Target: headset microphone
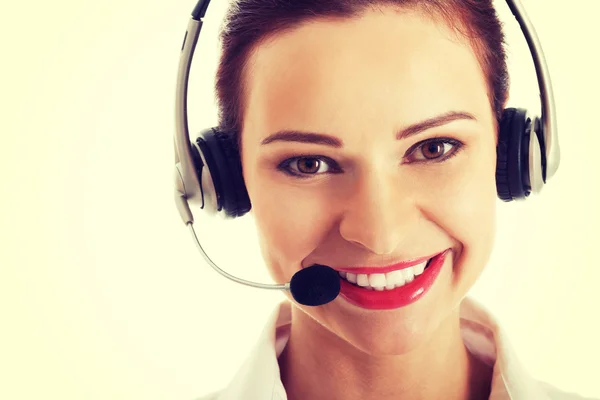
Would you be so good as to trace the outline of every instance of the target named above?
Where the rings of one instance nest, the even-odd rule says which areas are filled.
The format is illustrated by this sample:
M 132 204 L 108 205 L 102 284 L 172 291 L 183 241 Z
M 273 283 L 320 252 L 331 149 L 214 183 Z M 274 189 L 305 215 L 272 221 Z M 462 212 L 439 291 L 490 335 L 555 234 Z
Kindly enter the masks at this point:
M 257 283 L 238 278 L 229 274 L 218 267 L 208 256 L 202 247 L 193 228 L 193 224 L 189 221 L 188 225 L 198 248 L 205 259 L 215 270 L 224 276 L 236 282 L 244 284 L 248 286 L 267 289 L 272 289 L 289 290 L 296 301 L 300 304 L 310 306 L 318 306 L 326 304 L 334 300 L 340 292 L 340 277 L 335 270 L 327 266 L 318 264 L 314 264 L 295 273 L 289 283 L 283 284 L 267 284 Z

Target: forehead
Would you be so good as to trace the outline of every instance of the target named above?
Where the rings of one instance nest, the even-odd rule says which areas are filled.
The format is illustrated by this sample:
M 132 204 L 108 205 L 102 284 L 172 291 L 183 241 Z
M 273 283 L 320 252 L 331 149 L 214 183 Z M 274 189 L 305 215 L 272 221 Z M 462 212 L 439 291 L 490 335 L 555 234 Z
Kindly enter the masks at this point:
M 373 123 L 392 122 L 399 125 L 408 124 L 452 110 L 470 111 L 477 117 L 491 112 L 484 75 L 472 47 L 444 23 L 410 10 L 387 10 L 383 11 L 368 11 L 356 18 L 319 20 L 307 22 L 292 30 L 278 35 L 257 47 L 251 56 L 245 79 L 247 100 L 244 118 L 244 130 L 260 132 L 258 139 L 280 129 L 306 129 L 327 130 L 339 133 L 349 127 L 361 128 Z

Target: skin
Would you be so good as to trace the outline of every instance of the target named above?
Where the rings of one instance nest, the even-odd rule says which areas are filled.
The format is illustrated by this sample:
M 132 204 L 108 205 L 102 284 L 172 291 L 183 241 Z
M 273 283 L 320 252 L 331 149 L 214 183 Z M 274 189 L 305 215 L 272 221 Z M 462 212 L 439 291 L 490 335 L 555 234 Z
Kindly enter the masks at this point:
M 242 134 L 242 164 L 263 255 L 271 275 L 276 282 L 288 282 L 296 271 L 316 263 L 337 267 L 348 266 L 383 266 L 452 249 L 432 289 L 417 302 L 394 310 L 366 310 L 349 303 L 340 296 L 325 306 L 305 307 L 293 302 L 290 340 L 279 360 L 281 377 L 289 399 L 488 399 L 492 370 L 468 353 L 460 336 L 458 306 L 484 269 L 492 250 L 495 227 L 495 203 L 496 123 L 490 104 L 483 72 L 471 45 L 443 23 L 414 11 L 380 8 L 351 19 L 321 20 L 306 23 L 256 47 L 246 74 L 247 98 Z M 339 139 L 344 147 L 284 141 L 260 144 L 266 137 L 282 129 L 324 133 Z M 395 134 L 403 128 L 452 111 L 469 112 L 475 119 L 457 119 L 398 141 Z M 444 159 L 457 149 L 450 144 L 430 152 L 418 143 L 434 137 L 452 138 L 463 144 L 453 157 Z M 295 156 L 311 156 L 313 164 L 290 164 L 290 168 L 307 179 L 294 178 L 278 168 L 282 161 Z M 316 165 L 314 156 L 329 157 Z

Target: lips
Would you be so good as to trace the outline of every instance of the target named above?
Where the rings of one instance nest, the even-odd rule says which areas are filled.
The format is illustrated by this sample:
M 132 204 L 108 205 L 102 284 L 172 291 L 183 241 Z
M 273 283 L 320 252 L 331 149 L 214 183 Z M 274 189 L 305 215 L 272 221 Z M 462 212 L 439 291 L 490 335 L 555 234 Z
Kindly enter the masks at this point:
M 352 267 L 336 267 L 335 269 L 341 272 L 348 272 L 358 274 L 369 274 L 386 273 L 398 270 L 409 268 L 427 261 L 433 258 L 436 254 L 427 257 L 423 257 L 407 261 L 400 262 L 395 264 L 384 267 L 370 267 L 366 266 Z
M 339 269 L 341 271 L 348 271 L 352 272 L 374 274 L 383 271 L 390 272 L 394 270 L 399 270 L 398 265 L 402 268 L 407 268 L 430 259 L 428 266 L 420 275 L 414 277 L 414 280 L 399 287 L 389 290 L 378 291 L 361 287 L 347 281 L 340 277 L 341 290 L 339 295 L 351 303 L 362 308 L 371 309 L 392 309 L 402 307 L 415 302 L 424 296 L 433 285 L 443 266 L 447 255 L 451 251 L 448 249 L 432 257 L 424 257 L 417 260 L 413 260 L 408 262 L 382 268 L 370 268 L 366 267 Z

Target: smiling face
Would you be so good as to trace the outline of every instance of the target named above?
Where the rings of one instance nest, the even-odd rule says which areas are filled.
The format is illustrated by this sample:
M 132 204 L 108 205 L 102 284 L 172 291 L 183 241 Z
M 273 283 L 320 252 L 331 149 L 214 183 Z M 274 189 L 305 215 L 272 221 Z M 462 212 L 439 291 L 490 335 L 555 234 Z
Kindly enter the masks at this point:
M 370 310 L 358 307 L 340 296 L 322 307 L 297 307 L 339 338 L 369 353 L 400 354 L 426 340 L 452 313 L 483 270 L 492 250 L 496 202 L 495 169 L 496 124 L 488 96 L 484 74 L 472 47 L 443 23 L 414 12 L 388 9 L 384 12 L 366 11 L 360 18 L 308 22 L 257 47 L 246 75 L 247 95 L 242 134 L 242 165 L 263 254 L 271 275 L 278 282 L 289 282 L 295 272 L 317 262 L 340 270 L 358 266 L 384 266 L 435 254 L 447 249 L 451 250 L 433 286 L 421 299 L 408 305 L 388 310 Z

